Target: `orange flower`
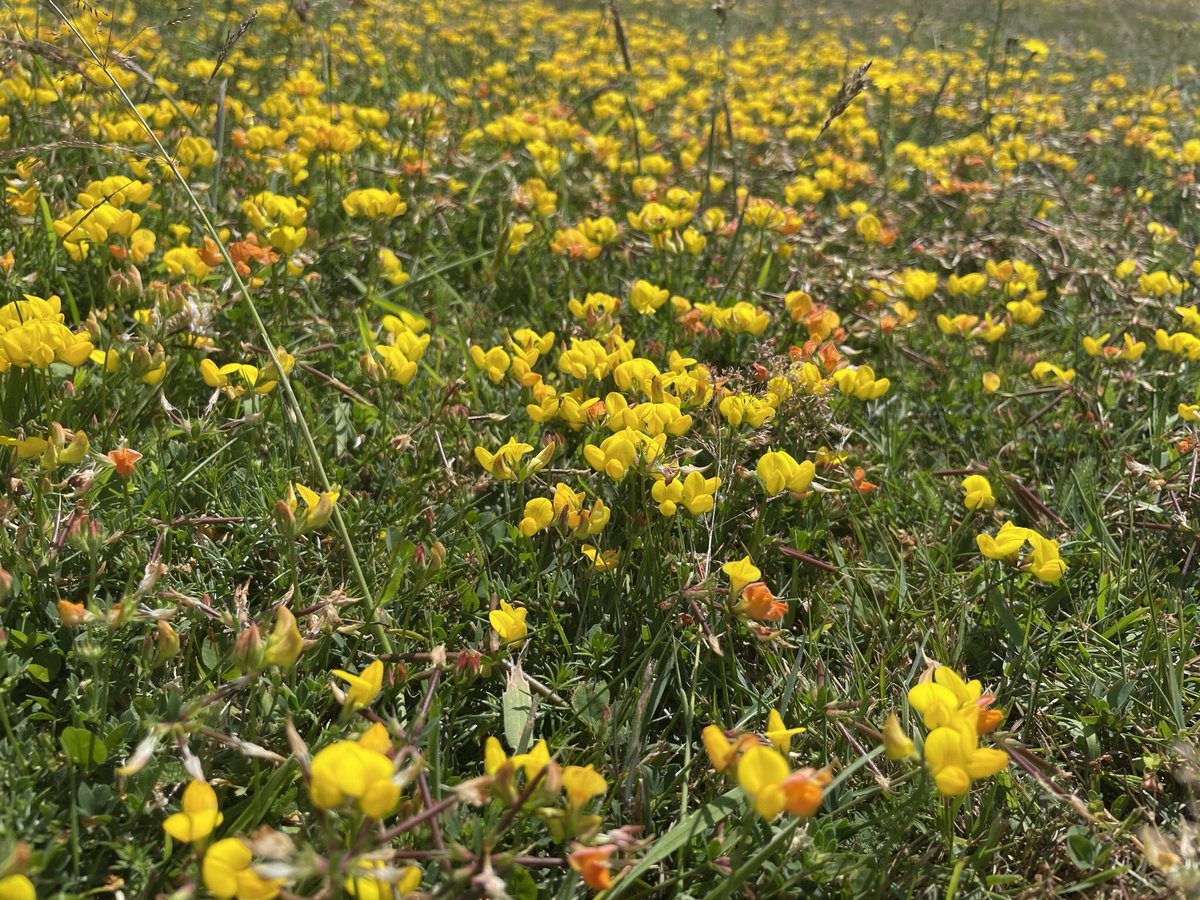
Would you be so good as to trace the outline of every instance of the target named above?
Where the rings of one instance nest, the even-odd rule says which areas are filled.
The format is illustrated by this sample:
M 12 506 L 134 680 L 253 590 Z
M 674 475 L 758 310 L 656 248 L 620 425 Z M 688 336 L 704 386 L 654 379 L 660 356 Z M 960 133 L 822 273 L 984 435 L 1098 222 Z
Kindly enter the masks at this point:
M 107 457 L 114 466 L 119 476 L 123 478 L 128 478 L 133 475 L 136 463 L 142 458 L 142 454 L 135 450 L 127 448 L 107 452 Z
M 87 612 L 83 604 L 77 603 L 73 603 L 69 601 L 60 599 L 57 603 L 58 612 L 64 625 L 69 626 L 77 626 L 83 623 L 87 618 Z
M 995 730 L 1003 719 L 1003 712 L 999 710 L 986 708 L 985 700 L 990 703 L 992 698 L 988 697 L 981 697 L 980 702 L 980 709 L 976 723 L 976 732 L 980 735 L 988 734 Z
M 878 485 L 865 480 L 865 470 L 861 467 L 857 467 L 854 471 L 852 476 L 853 486 L 860 494 L 866 494 L 876 489 Z
M 797 817 L 806 818 L 814 816 L 820 807 L 823 800 L 825 788 L 832 782 L 830 769 L 817 770 L 805 768 L 790 775 L 781 785 L 785 801 L 785 807 L 789 813 Z
M 586 847 L 578 845 L 569 857 L 569 865 L 581 875 L 583 881 L 594 890 L 607 890 L 611 884 L 611 875 L 608 860 L 617 848 L 615 844 L 608 844 L 595 847 Z
M 198 254 L 201 260 L 211 268 L 217 268 L 221 263 L 223 259 L 218 245 L 211 237 L 205 236 L 203 248 L 198 250 Z
M 268 265 L 278 260 L 278 254 L 269 247 L 261 247 L 256 234 L 251 233 L 242 241 L 231 243 L 229 247 L 230 255 L 239 274 L 243 277 L 247 277 L 250 273 L 249 262 L 253 261 L 263 265 Z
M 738 610 L 743 614 L 750 618 L 762 621 L 778 621 L 787 613 L 787 603 L 776 599 L 764 582 L 759 581 L 747 585 L 741 592 Z

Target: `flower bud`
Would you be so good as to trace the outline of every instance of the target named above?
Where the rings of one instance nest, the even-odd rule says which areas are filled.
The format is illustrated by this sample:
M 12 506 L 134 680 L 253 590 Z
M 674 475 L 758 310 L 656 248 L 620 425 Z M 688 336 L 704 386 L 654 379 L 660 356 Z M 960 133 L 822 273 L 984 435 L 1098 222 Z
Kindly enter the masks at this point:
M 328 492 L 321 492 L 316 508 L 309 509 L 305 525 L 306 530 L 313 530 L 323 527 L 331 519 L 334 509 L 334 501 Z
M 18 841 L 5 859 L 0 864 L 0 872 L 10 875 L 26 871 L 30 866 L 32 854 L 29 845 L 23 841 Z
M 180 642 L 178 634 L 165 619 L 159 619 L 156 626 L 155 651 L 152 666 L 156 668 L 177 655 L 180 649 Z
M 367 378 L 374 381 L 384 381 L 387 377 L 387 371 L 385 366 L 381 363 L 370 353 L 363 353 L 359 359 L 360 367 Z
M 235 642 L 232 657 L 234 663 L 242 672 L 257 672 L 262 666 L 264 650 L 260 633 L 257 624 L 252 623 L 239 634 Z
M 303 649 L 303 641 L 293 614 L 286 606 L 278 606 L 275 611 L 275 626 L 267 641 L 264 658 L 267 664 L 290 667 L 295 664 Z
M 159 741 L 157 735 L 152 734 L 144 738 L 135 749 L 132 755 L 128 757 L 123 766 L 116 768 L 116 774 L 122 778 L 137 774 L 152 760 Z
M 93 555 L 97 553 L 103 544 L 104 540 L 103 526 L 84 509 L 72 523 L 68 531 L 67 538 L 70 543 L 78 549 Z
M 108 280 L 108 287 L 118 301 L 128 301 L 140 297 L 143 291 L 143 286 L 140 271 L 135 267 L 127 270 L 120 270 L 113 273 Z
M 169 286 L 164 282 L 155 280 L 149 285 L 149 296 L 162 315 L 168 316 L 178 312 L 177 304 L 172 300 L 169 290 Z
M 143 374 L 155 366 L 155 363 L 148 348 L 142 345 L 138 345 L 133 352 L 133 367 L 136 374 Z
M 440 540 L 436 540 L 430 548 L 428 568 L 431 573 L 438 571 L 442 566 L 446 557 L 447 553 L 446 547 Z
M 297 522 L 295 514 L 291 505 L 286 500 L 279 500 L 275 505 L 273 512 L 276 519 L 285 535 L 289 537 L 295 537 L 298 533 Z

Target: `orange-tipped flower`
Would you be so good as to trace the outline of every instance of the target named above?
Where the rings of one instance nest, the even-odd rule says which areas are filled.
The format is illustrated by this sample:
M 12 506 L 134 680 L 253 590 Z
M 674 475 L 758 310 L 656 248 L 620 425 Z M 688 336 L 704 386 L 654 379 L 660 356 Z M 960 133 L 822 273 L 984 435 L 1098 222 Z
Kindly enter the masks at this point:
M 120 449 L 107 452 L 107 457 L 113 465 L 121 478 L 126 479 L 134 474 L 136 463 L 143 457 L 140 452 L 127 448 Z

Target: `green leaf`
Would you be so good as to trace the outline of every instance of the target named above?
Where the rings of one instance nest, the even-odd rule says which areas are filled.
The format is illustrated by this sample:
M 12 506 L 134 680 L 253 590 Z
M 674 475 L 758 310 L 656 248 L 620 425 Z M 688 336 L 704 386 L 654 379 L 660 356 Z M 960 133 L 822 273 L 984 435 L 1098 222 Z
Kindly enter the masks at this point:
M 521 866 L 513 866 L 506 874 L 506 886 L 511 896 L 516 900 L 535 900 L 539 896 L 538 887 L 531 873 L 525 868 Z
M 1066 847 L 1068 855 L 1073 863 L 1080 869 L 1085 870 L 1092 868 L 1096 860 L 1097 848 L 1089 832 L 1081 826 L 1076 825 L 1068 829 L 1066 841 Z
M 507 686 L 502 696 L 502 707 L 505 739 L 515 753 L 523 752 L 522 741 L 531 725 L 532 709 L 532 695 L 526 679 L 519 667 L 514 667 L 510 672 Z
M 71 726 L 63 729 L 60 735 L 60 742 L 68 758 L 75 764 L 85 770 L 89 770 L 104 763 L 108 755 L 108 751 L 100 737 L 85 729 Z
M 576 689 L 572 695 L 571 704 L 577 715 L 594 731 L 598 732 L 602 730 L 610 701 L 610 692 L 607 684 L 585 683 Z

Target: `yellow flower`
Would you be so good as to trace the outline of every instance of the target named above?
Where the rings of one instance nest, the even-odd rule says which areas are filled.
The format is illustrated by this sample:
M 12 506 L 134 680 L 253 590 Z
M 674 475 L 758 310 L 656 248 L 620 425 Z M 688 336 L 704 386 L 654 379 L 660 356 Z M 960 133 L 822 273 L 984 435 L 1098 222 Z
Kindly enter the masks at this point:
M 550 527 L 554 520 L 554 508 L 551 498 L 534 498 L 526 503 L 523 516 L 518 528 L 525 537 L 531 537 L 538 532 Z
M 850 367 L 839 370 L 832 375 L 842 393 L 863 401 L 877 399 L 886 393 L 890 385 L 889 379 L 885 378 L 876 379 L 872 367 L 864 365 L 857 367 Z
M 1140 275 L 1138 279 L 1138 287 L 1142 295 L 1159 298 L 1169 294 L 1178 296 L 1182 291 L 1186 283 L 1173 274 L 1160 270 Z
M 787 728 L 778 710 L 772 708 L 769 713 L 767 729 L 765 735 L 778 751 L 786 755 L 790 749 L 791 739 L 793 735 L 805 732 L 805 728 L 801 727 Z
M 952 318 L 940 313 L 936 318 L 936 322 L 940 331 L 946 335 L 957 334 L 965 337 L 979 322 L 978 316 L 966 314 L 957 314 Z
M 582 544 L 579 549 L 585 557 L 591 561 L 593 569 L 598 572 L 608 571 L 616 567 L 620 561 L 620 553 L 616 550 L 602 551 L 590 544 Z
M 739 301 L 727 308 L 721 308 L 708 304 L 697 304 L 697 308 L 703 308 L 708 311 L 713 327 L 734 335 L 747 334 L 758 336 L 763 334 L 770 322 L 770 316 L 765 310 L 746 301 Z
M 743 753 L 737 764 L 737 779 L 744 792 L 752 799 L 756 812 L 769 822 L 785 810 L 798 817 L 811 817 L 819 808 L 824 792 L 831 780 L 828 770 L 817 771 L 806 769 L 791 773 L 784 756 L 772 747 L 753 745 Z
M 1059 557 L 1059 551 L 1057 542 L 1030 531 L 1029 538 L 1032 550 L 1029 563 L 1029 569 L 1039 580 L 1052 583 L 1058 582 L 1065 573 L 1066 565 Z
M 514 607 L 506 600 L 501 600 L 499 609 L 489 612 L 489 622 L 505 643 L 523 643 L 528 631 L 526 623 L 527 608 L 521 607 Z
M 1044 312 L 1043 308 L 1027 299 L 1006 302 L 1006 307 L 1016 322 L 1023 325 L 1034 325 L 1040 320 Z
M 603 245 L 612 243 L 618 238 L 618 227 L 615 221 L 609 216 L 601 216 L 596 218 L 582 220 L 579 224 L 579 229 L 592 241 Z
M 889 713 L 882 732 L 886 755 L 889 759 L 896 760 L 914 756 L 915 752 L 914 742 L 903 730 L 895 713 Z
M 602 251 L 602 245 L 591 240 L 578 228 L 556 229 L 550 248 L 554 254 L 564 256 L 573 261 L 581 261 L 594 259 Z
M 12 367 L 45 369 L 57 361 L 75 368 L 85 363 L 94 349 L 85 330 L 75 334 L 66 327 L 59 297 L 55 295 L 45 299 L 27 294 L 22 299 L 0 306 L 0 374 Z
M 36 890 L 28 877 L 22 874 L 16 873 L 0 878 L 0 900 L 36 900 Z
M 344 890 L 356 900 L 392 900 L 398 895 L 403 896 L 416 891 L 420 885 L 422 874 L 421 869 L 414 865 L 406 866 L 395 878 L 394 873 L 386 879 L 373 877 L 375 873 L 386 867 L 384 861 L 360 859 L 343 882 Z
M 1157 329 L 1155 333 L 1156 346 L 1160 350 L 1184 357 L 1190 360 L 1200 359 L 1200 339 L 1188 332 L 1180 332 L 1169 334 L 1163 329 Z
M 204 885 L 213 896 L 225 900 L 235 897 L 239 900 L 270 900 L 278 895 L 283 879 L 267 880 L 258 875 L 251 867 L 252 855 L 248 846 L 240 838 L 227 838 L 213 844 L 205 853 L 201 868 Z
M 247 388 L 252 388 L 257 394 L 266 394 L 275 388 L 278 382 L 278 374 L 272 366 L 261 371 L 254 365 L 240 363 L 230 363 L 219 367 L 210 359 L 206 358 L 200 361 L 200 372 L 206 384 L 215 389 L 223 390 L 228 397 L 235 398 L 242 396 Z M 292 359 L 287 353 L 281 353 L 283 365 L 290 370 L 287 360 Z M 238 383 L 234 384 L 231 376 L 235 376 Z
M 997 502 L 990 483 L 984 475 L 973 474 L 965 477 L 961 485 L 964 492 L 964 504 L 968 510 L 985 510 L 993 508 Z
M 673 516 L 681 503 L 692 515 L 700 515 L 713 509 L 715 492 L 722 480 L 718 477 L 706 479 L 699 471 L 692 471 L 685 478 L 675 477 L 669 481 L 662 476 L 657 476 L 651 492 L 654 501 L 658 503 L 660 512 L 665 516 Z
M 966 721 L 956 720 L 952 724 L 935 728 L 925 739 L 924 750 L 925 764 L 933 776 L 939 792 L 946 796 L 959 796 L 967 793 L 973 780 L 979 779 L 1001 772 L 1008 764 L 1008 754 L 1001 750 L 978 747 L 978 737 L 973 727 Z
M 754 735 L 743 735 L 736 743 L 729 741 L 724 732 L 717 725 L 711 724 L 702 729 L 702 741 L 706 752 L 715 770 L 719 773 L 724 773 L 732 765 L 736 763 L 738 755 L 745 746 L 756 743 Z
M 514 439 L 510 439 L 493 454 L 482 447 L 475 447 L 474 452 L 477 460 L 484 469 L 498 481 L 512 480 L 521 481 L 540 470 L 549 462 L 556 448 L 553 440 L 527 464 L 522 465 L 520 460 L 534 449 L 532 445 L 518 442 Z
M 740 427 L 743 423 L 757 429 L 775 416 L 776 410 L 774 403 L 766 399 L 761 399 L 745 393 L 734 393 L 724 396 L 718 405 L 719 410 L 727 422 L 734 428 Z
M 390 219 L 405 214 L 407 207 L 398 194 L 374 188 L 350 191 L 342 200 L 342 206 L 348 217 L 355 218 L 367 218 L 375 220 Z
M 506 248 L 505 253 L 509 256 L 516 256 L 524 247 L 527 239 L 534 227 L 532 223 L 524 222 L 513 223 L 506 233 Z
M 0 446 L 13 446 L 19 459 L 31 459 L 40 457 L 40 466 L 43 471 L 52 472 L 60 465 L 73 465 L 83 461 L 90 448 L 90 442 L 86 433 L 82 431 L 70 433 L 55 421 L 50 427 L 48 439 L 37 437 L 18 438 L 0 435 Z
M 651 462 L 664 451 L 667 435 L 663 433 L 653 437 L 631 428 L 625 428 L 602 441 L 599 446 L 590 444 L 584 446 L 584 458 L 597 471 L 603 472 L 615 481 L 621 480 L 630 469 L 642 462 Z
M 498 384 L 503 379 L 511 364 L 511 359 L 502 347 L 494 347 L 486 351 L 478 345 L 472 345 L 470 349 L 471 359 L 476 368 L 483 370 L 491 381 Z
M 288 496 L 284 502 L 296 524 L 298 534 L 302 534 L 324 526 L 332 516 L 335 505 L 341 494 L 337 491 L 324 491 L 319 494 L 301 483 L 289 485 Z M 297 491 L 304 503 L 305 509 L 300 513 L 296 495 Z
M 287 607 L 281 605 L 276 608 L 274 628 L 267 641 L 264 658 L 267 664 L 281 666 L 286 668 L 295 665 L 303 649 L 303 640 L 298 628 L 295 617 Z
M 1200 404 L 1188 404 L 1180 402 L 1177 407 L 1177 411 L 1179 416 L 1183 421 L 1190 422 L 1200 421 Z
M 855 230 L 859 237 L 869 244 L 876 242 L 882 231 L 882 225 L 879 219 L 874 215 L 870 213 L 866 213 L 857 219 L 855 225 Z
M 739 594 L 743 588 L 752 583 L 759 581 L 761 577 L 761 572 L 751 561 L 748 555 L 741 559 L 725 563 L 722 567 L 722 571 L 730 580 L 730 593 Z
M 608 787 L 606 780 L 590 764 L 586 767 L 568 766 L 562 770 L 562 784 L 566 791 L 569 802 L 572 808 L 579 809 L 593 797 L 606 791 Z
M 989 371 L 982 374 L 982 385 L 985 393 L 992 393 L 999 389 L 1001 382 L 1000 376 L 994 372 Z
M 346 692 L 346 708 L 355 709 L 369 705 L 376 697 L 382 689 L 384 670 L 383 662 L 377 659 L 371 663 L 359 674 L 355 675 L 340 669 L 335 670 L 331 673 L 349 684 L 349 688 Z
M 410 279 L 409 274 L 404 271 L 402 262 L 394 252 L 387 248 L 380 248 L 377 253 L 377 257 L 383 277 L 393 286 L 397 286 L 407 283 Z
M 784 451 L 768 451 L 759 459 L 756 469 L 756 476 L 769 496 L 777 495 L 785 490 L 795 495 L 801 495 L 806 492 L 815 475 L 815 464 L 811 461 L 797 462 L 791 455 Z
M 169 275 L 176 277 L 186 274 L 196 279 L 202 279 L 209 274 L 212 268 L 203 261 L 197 249 L 184 246 L 168 249 L 163 256 L 163 263 Z
M 1096 338 L 1085 336 L 1082 340 L 1083 348 L 1088 355 L 1094 357 L 1102 357 L 1107 360 L 1134 360 L 1140 358 L 1146 347 L 1145 341 L 1135 341 L 1129 333 L 1123 333 L 1121 346 L 1108 346 L 1107 342 L 1111 336 L 1108 332 Z
M 485 774 L 493 774 L 501 768 L 508 760 L 498 739 L 493 736 L 488 736 L 485 742 L 484 765 Z
M 1010 559 L 1015 557 L 1032 532 L 1028 529 L 1018 527 L 1009 522 L 1005 522 L 994 537 L 984 533 L 977 535 L 977 544 L 981 553 L 987 558 L 997 560 Z
M 553 767 L 556 772 L 558 767 L 551 759 L 546 742 L 541 740 L 528 752 L 515 755 L 510 759 L 505 754 L 498 740 L 490 735 L 485 742 L 484 767 L 486 774 L 497 776 L 497 781 L 512 786 L 512 780 L 517 770 L 522 771 L 527 782 L 537 777 L 548 767 Z M 552 791 L 557 792 L 558 787 L 554 786 Z
M 973 727 L 977 718 L 982 692 L 982 684 L 976 679 L 965 683 L 951 668 L 940 666 L 934 670 L 932 679 L 913 686 L 908 693 L 909 704 L 922 715 L 925 726 L 930 730 L 949 725 L 959 720 L 969 721 Z
M 737 766 L 738 783 L 753 802 L 755 810 L 767 821 L 775 819 L 783 809 L 786 801 L 781 786 L 789 774 L 789 768 L 785 758 L 775 749 L 757 745 L 749 748 L 742 755 Z
M 956 297 L 974 297 L 980 294 L 987 285 L 987 277 L 983 273 L 975 272 L 960 276 L 951 274 L 947 280 L 947 290 L 950 295 Z
M 891 307 L 900 326 L 907 326 L 912 324 L 917 318 L 917 311 L 909 306 L 904 301 L 895 301 Z
M 924 300 L 936 290 L 939 282 L 938 276 L 934 273 L 918 269 L 906 269 L 900 273 L 900 283 L 905 297 L 916 302 Z
M 223 820 L 223 816 L 219 810 L 217 797 L 212 787 L 206 782 L 194 779 L 184 790 L 182 798 L 182 811 L 171 815 L 163 823 L 164 831 L 177 841 L 184 842 L 199 842 L 208 837 Z
M 394 810 L 400 798 L 400 786 L 393 780 L 394 768 L 391 758 L 370 746 L 371 742 L 339 741 L 322 749 L 314 756 L 311 766 L 310 794 L 313 804 L 323 809 L 334 809 L 350 798 L 359 810 L 372 818 L 383 819 Z
M 513 467 L 525 455 L 533 451 L 532 445 L 522 443 L 510 438 L 508 442 L 501 446 L 494 454 L 481 447 L 477 447 L 473 450 L 477 460 L 486 471 L 498 480 L 516 480 L 516 473 Z
M 406 354 L 403 348 L 397 345 L 377 344 L 374 349 L 382 359 L 387 373 L 391 380 L 401 385 L 408 385 L 415 376 L 418 370 L 417 361 Z
M 980 326 L 978 336 L 988 343 L 994 343 L 1004 336 L 1007 332 L 1007 325 L 1001 322 L 994 320 L 990 312 L 985 314 L 984 321 Z
M 668 289 L 658 287 L 644 280 L 639 279 L 634 284 L 630 292 L 629 301 L 631 306 L 640 313 L 644 315 L 652 315 L 668 300 L 670 293 Z

